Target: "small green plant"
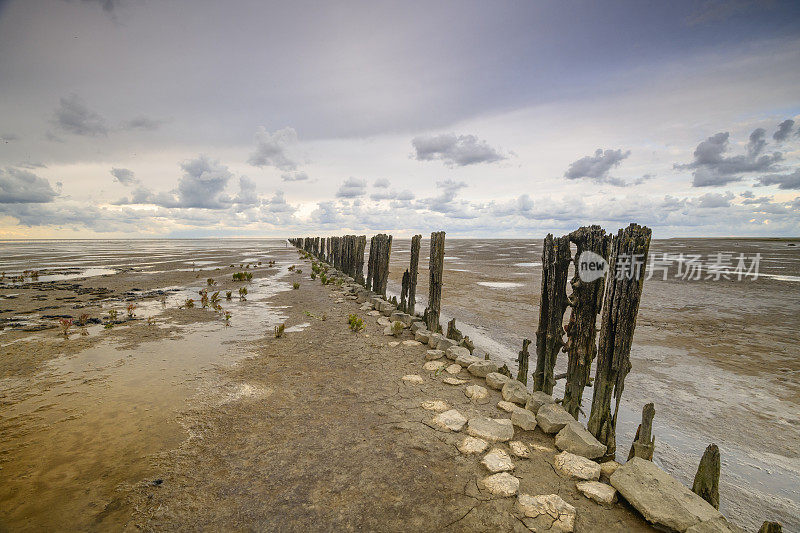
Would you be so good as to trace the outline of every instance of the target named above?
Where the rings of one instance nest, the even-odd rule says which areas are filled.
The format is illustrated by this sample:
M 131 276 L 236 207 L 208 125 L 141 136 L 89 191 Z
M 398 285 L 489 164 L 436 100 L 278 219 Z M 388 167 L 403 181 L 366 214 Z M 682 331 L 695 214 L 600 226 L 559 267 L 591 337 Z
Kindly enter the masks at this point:
M 223 316 L 225 326 L 228 327 L 230 326 L 230 320 L 232 315 L 231 312 L 227 311 L 226 310 Z
M 109 323 L 104 325 L 104 329 L 111 329 L 113 328 L 113 324 Z
M 399 321 L 396 321 L 392 323 L 391 327 L 391 331 L 393 336 L 398 337 L 402 334 L 404 328 L 403 323 Z
M 209 304 L 209 299 L 207 290 L 204 289 L 199 291 L 199 295 L 201 296 L 201 300 L 200 300 L 202 308 L 207 308 Z
M 231 299 L 232 301 L 232 291 L 226 291 L 226 300 L 230 301 Z
M 194 300 L 190 298 L 187 298 L 184 303 L 184 307 L 187 309 L 191 309 L 195 307 Z
M 220 291 L 215 291 L 210 298 L 211 304 L 216 307 L 219 304 L 220 300 Z
M 88 322 L 90 318 L 89 314 L 84 313 L 79 316 L 79 317 L 76 324 L 82 327 L 85 327 Z
M 69 336 L 69 332 L 73 325 L 73 319 L 62 318 L 58 321 L 63 334 L 67 339 Z
M 247 273 L 243 272 L 237 272 L 232 275 L 233 281 L 251 281 L 253 278 L 253 274 L 248 272 Z
M 285 331 L 285 323 L 282 323 L 276 326 L 275 325 L 274 334 L 275 338 L 280 338 L 284 335 Z
M 147 318 L 147 325 L 152 327 L 156 325 L 156 321 L 154 316 L 153 318 L 152 316 Z
M 300 283 L 298 282 L 294 282 L 293 285 L 293 289 L 296 290 L 300 288 Z
M 135 317 L 135 312 L 134 314 L 135 309 L 139 306 L 133 303 L 130 303 L 126 308 L 128 317 L 132 319 L 133 318 Z
M 287 269 L 290 271 L 294 271 L 296 267 L 294 266 L 296 265 L 292 265 Z
M 316 278 L 316 273 L 314 272 L 313 271 L 310 275 L 311 280 L 315 280 Z
M 212 286 L 216 285 L 216 283 L 214 279 L 212 278 L 208 278 L 207 280 L 207 284 L 208 286 Z
M 358 332 L 364 329 L 365 327 L 362 319 L 355 314 L 349 314 L 348 321 L 350 330 L 354 332 Z
M 238 293 L 239 291 L 240 300 L 242 301 L 246 301 L 246 296 L 248 293 L 247 288 L 245 287 L 240 287 Z
M 108 317 L 109 321 L 114 322 L 117 320 L 118 315 L 118 311 L 114 309 L 112 309 L 108 311 Z
M 302 274 L 302 270 L 300 269 L 296 269 L 296 273 L 298 274 Z
M 320 276 L 320 278 L 322 285 L 327 285 L 329 282 L 329 280 L 326 274 L 324 273 L 323 272 Z

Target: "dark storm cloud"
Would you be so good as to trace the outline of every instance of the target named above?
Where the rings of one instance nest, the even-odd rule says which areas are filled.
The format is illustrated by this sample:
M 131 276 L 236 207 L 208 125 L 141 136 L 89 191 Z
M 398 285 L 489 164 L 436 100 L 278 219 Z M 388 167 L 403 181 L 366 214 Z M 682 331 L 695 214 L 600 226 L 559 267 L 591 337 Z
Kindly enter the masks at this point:
M 778 188 L 784 190 L 796 190 L 800 189 L 800 168 L 799 168 L 790 173 L 780 174 L 771 174 L 760 177 L 757 185 L 762 186 L 778 185 Z
M 582 179 L 590 179 L 599 183 L 607 183 L 616 186 L 623 186 L 640 183 L 642 180 L 631 183 L 609 176 L 609 173 L 612 168 L 618 167 L 620 163 L 630 155 L 630 150 L 624 151 L 620 149 L 597 149 L 593 156 L 586 156 L 572 163 L 564 174 L 564 177 L 571 180 Z
M 446 166 L 464 166 L 481 163 L 490 163 L 506 159 L 498 150 L 492 147 L 485 141 L 473 135 L 440 134 L 442 135 L 419 136 L 411 140 L 415 153 L 415 159 L 421 161 L 442 160 Z
M 4 169 L 0 169 L 0 204 L 44 203 L 50 202 L 58 195 L 52 188 L 48 180 L 40 177 L 26 170 L 8 167 Z
M 256 147 L 254 151 L 250 156 L 248 160 L 249 164 L 257 167 L 272 166 L 284 171 L 294 171 L 297 167 L 297 163 L 288 157 L 285 151 L 286 147 L 296 143 L 298 139 L 296 131 L 289 127 L 270 133 L 263 126 L 258 128 L 255 137 Z
M 778 125 L 777 129 L 773 135 L 773 139 L 777 142 L 782 142 L 789 138 L 792 129 L 794 125 L 794 120 L 790 119 L 786 119 Z
M 309 180 L 309 176 L 304 172 L 300 171 L 298 172 L 283 173 L 281 176 L 281 179 L 286 182 L 303 181 Z
M 54 122 L 57 127 L 63 131 L 77 135 L 86 136 L 104 136 L 108 134 L 108 129 L 105 119 L 95 112 L 89 109 L 83 101 L 77 95 L 73 94 L 66 97 L 61 97 L 59 106 L 54 113 Z
M 122 130 L 131 130 L 154 131 L 158 129 L 163 125 L 163 121 L 149 118 L 148 117 L 140 116 L 124 122 L 122 125 Z
M 776 170 L 774 165 L 784 159 L 780 151 L 769 154 L 760 155 L 765 146 L 764 136 L 765 132 L 761 127 L 751 133 L 746 148 L 746 155 L 725 157 L 729 147 L 729 132 L 722 132 L 715 134 L 698 144 L 694 152 L 694 160 L 686 164 L 675 164 L 673 168 L 681 170 L 693 170 L 693 187 L 720 186 L 734 182 L 741 181 L 746 173 L 761 172 Z
M 366 180 L 359 180 L 351 177 L 344 181 L 337 191 L 336 193 L 336 197 L 341 198 L 357 198 L 365 195 L 366 189 Z
M 138 180 L 135 176 L 134 172 L 128 169 L 124 168 L 112 168 L 110 172 L 114 179 L 116 181 L 125 186 L 130 186 L 138 182 Z

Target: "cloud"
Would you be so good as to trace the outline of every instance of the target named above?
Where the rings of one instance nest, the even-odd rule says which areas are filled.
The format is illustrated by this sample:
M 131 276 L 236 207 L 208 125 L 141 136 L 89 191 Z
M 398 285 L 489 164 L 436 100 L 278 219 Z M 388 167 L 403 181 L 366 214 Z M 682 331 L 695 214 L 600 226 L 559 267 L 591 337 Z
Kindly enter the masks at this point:
M 121 129 L 128 130 L 134 130 L 153 131 L 159 129 L 164 122 L 161 120 L 151 119 L 147 117 L 141 116 L 124 122 Z
M 778 185 L 778 188 L 784 190 L 796 190 L 800 189 L 800 167 L 790 173 L 780 174 L 771 174 L 760 177 L 756 186 L 763 186 Z
M 415 151 L 415 159 L 421 161 L 442 160 L 446 166 L 464 166 L 481 163 L 491 163 L 508 158 L 484 141 L 473 135 L 440 134 L 442 135 L 418 136 L 411 141 Z
M 128 186 L 138 183 L 138 179 L 135 177 L 134 172 L 128 169 L 122 168 L 112 168 L 110 172 L 114 179 L 116 181 L 123 185 Z
M 31 172 L 10 167 L 4 169 L 0 169 L 0 204 L 11 204 L 44 203 L 51 202 L 57 195 L 47 179 L 39 177 Z
M 344 218 L 340 213 L 334 202 L 330 201 L 319 202 L 317 208 L 311 213 L 310 218 L 313 223 L 322 225 L 339 224 Z
M 693 176 L 692 187 L 719 186 L 734 182 L 741 181 L 746 173 L 761 172 L 775 170 L 774 165 L 782 160 L 783 156 L 779 151 L 771 154 L 760 155 L 765 146 L 764 137 L 765 132 L 761 127 L 751 133 L 746 148 L 746 155 L 725 157 L 729 144 L 729 132 L 721 132 L 711 136 L 698 144 L 694 152 L 694 160 L 686 164 L 675 164 L 673 168 L 681 170 L 693 170 Z
M 351 177 L 344 181 L 336 193 L 336 197 L 341 198 L 357 198 L 365 195 L 366 189 L 366 180 L 359 180 Z
M 773 139 L 777 142 L 782 142 L 789 138 L 792 129 L 794 125 L 794 120 L 790 119 L 786 119 L 778 125 L 777 130 L 773 134 Z M 800 130 L 797 131 L 800 132 Z
M 718 193 L 707 193 L 697 198 L 694 203 L 697 207 L 704 208 L 717 208 L 728 207 L 731 205 L 731 201 L 734 197 L 732 193 L 728 192 L 723 195 Z
M 572 163 L 564 174 L 564 177 L 571 180 L 582 179 L 590 179 L 598 183 L 607 183 L 616 186 L 623 186 L 641 183 L 645 178 L 629 183 L 617 178 L 610 177 L 609 173 L 612 168 L 618 167 L 622 160 L 626 159 L 631 154 L 630 150 L 626 151 L 619 149 L 597 149 L 593 156 L 586 156 Z
M 239 194 L 233 199 L 233 203 L 237 205 L 240 209 L 247 206 L 255 206 L 260 204 L 256 190 L 256 182 L 246 176 L 241 176 L 239 179 Z
M 294 129 L 289 127 L 270 133 L 262 126 L 258 128 L 255 135 L 256 147 L 254 151 L 250 156 L 247 162 L 251 165 L 259 167 L 272 166 L 284 171 L 294 171 L 297 167 L 297 163 L 287 156 L 285 151 L 286 147 L 296 143 L 298 139 L 297 133 Z
M 402 202 L 407 202 L 414 199 L 415 195 L 409 190 L 396 191 L 382 188 L 370 195 L 370 198 L 375 201 L 388 200 L 394 200 Z
M 373 186 L 377 188 L 388 188 L 390 185 L 390 181 L 386 178 L 378 178 L 380 179 L 376 179 L 373 183 Z
M 5 134 L 0 134 L 0 142 L 8 143 L 11 142 L 19 140 L 19 136 L 15 134 L 11 133 L 7 133 Z
M 95 112 L 89 109 L 77 95 L 73 94 L 66 97 L 61 97 L 59 106 L 54 113 L 54 122 L 57 127 L 66 132 L 83 136 L 104 136 L 108 134 L 108 129 L 104 118 Z
M 467 184 L 461 181 L 457 181 L 450 179 L 435 182 L 440 191 L 437 196 L 423 199 L 418 202 L 418 206 L 429 210 L 433 212 L 446 214 L 448 217 L 457 218 L 473 218 L 477 216 L 469 202 L 461 201 L 457 202 L 456 197 L 461 189 L 466 188 Z
M 309 179 L 309 176 L 304 172 L 300 171 L 298 172 L 284 173 L 281 175 L 281 179 L 286 182 L 305 181 Z
M 22 162 L 16 165 L 17 167 L 22 168 L 28 169 L 43 168 L 47 168 L 45 164 L 41 162 L 35 161 L 25 161 L 27 162 Z

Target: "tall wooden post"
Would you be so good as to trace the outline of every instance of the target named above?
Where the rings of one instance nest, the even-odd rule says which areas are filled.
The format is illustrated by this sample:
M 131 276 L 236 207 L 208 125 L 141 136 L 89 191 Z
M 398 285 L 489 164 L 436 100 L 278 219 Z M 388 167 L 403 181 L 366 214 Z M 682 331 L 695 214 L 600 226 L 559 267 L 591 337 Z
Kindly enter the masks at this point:
M 374 241 L 375 249 L 375 254 L 373 268 L 373 277 L 372 290 L 382 296 L 386 297 L 386 289 L 388 281 L 389 265 L 391 250 L 392 236 L 384 234 L 375 235 Z
M 401 287 L 401 295 L 399 307 L 398 309 L 403 312 L 407 312 L 408 299 L 408 295 L 410 280 L 410 275 L 408 270 L 405 270 L 402 278 Z
M 538 328 L 536 334 L 536 343 L 537 362 L 534 374 L 534 391 L 542 391 L 551 395 L 555 384 L 554 371 L 557 355 L 564 344 L 563 339 L 564 330 L 562 325 L 564 312 L 567 306 L 566 284 L 570 257 L 569 237 L 554 238 L 552 234 L 548 234 L 544 241 L 542 255 L 542 278 Z
M 716 444 L 711 444 L 706 449 L 700 461 L 693 485 L 692 491 L 703 498 L 715 508 L 719 510 L 719 495 L 720 457 L 720 453 Z
M 429 291 L 428 306 L 425 312 L 425 321 L 428 330 L 432 332 L 438 332 L 442 330 L 439 322 L 440 314 L 442 283 L 444 255 L 445 235 L 445 231 L 431 233 L 430 255 L 429 268 Z
M 418 269 L 419 258 L 421 239 L 421 235 L 413 235 L 411 243 L 411 252 L 409 272 L 410 276 L 409 285 L 406 313 L 413 316 L 415 312 L 415 299 Z
M 529 362 L 529 355 L 528 348 L 532 341 L 528 339 L 523 339 L 523 345 L 522 349 L 518 354 L 518 371 L 517 380 L 527 385 L 527 378 Z
M 651 237 L 651 229 L 635 224 L 619 231 L 612 242 L 608 278 L 605 289 L 595 378 L 593 386 L 593 400 L 587 428 L 599 441 L 607 446 L 607 456 L 613 456 L 616 450 L 615 429 L 625 378 L 631 369 L 630 352 L 645 275 L 645 270 Z M 614 414 L 610 413 L 612 396 L 616 399 Z
M 584 390 L 589 380 L 591 365 L 597 353 L 596 343 L 597 317 L 602 307 L 603 292 L 605 284 L 605 276 L 589 282 L 582 280 L 579 275 L 581 261 L 589 259 L 585 252 L 591 252 L 608 261 L 611 239 L 600 226 L 595 225 L 581 228 L 569 234 L 569 240 L 576 245 L 576 254 L 574 258 L 575 274 L 571 281 L 572 293 L 568 299 L 571 307 L 569 321 L 566 327 L 567 339 L 565 349 L 568 355 L 568 364 L 563 406 L 576 420 L 578 419 Z
M 367 274 L 365 288 L 368 290 L 372 290 L 374 283 L 374 279 L 375 269 L 374 271 L 376 248 L 376 236 L 372 236 L 370 240 L 370 247 L 368 259 L 367 270 Z
M 366 244 L 366 235 L 358 236 L 357 239 L 355 254 L 356 254 L 355 261 L 355 275 L 353 276 L 357 283 L 361 285 L 365 285 L 363 269 L 364 265 L 364 255 Z

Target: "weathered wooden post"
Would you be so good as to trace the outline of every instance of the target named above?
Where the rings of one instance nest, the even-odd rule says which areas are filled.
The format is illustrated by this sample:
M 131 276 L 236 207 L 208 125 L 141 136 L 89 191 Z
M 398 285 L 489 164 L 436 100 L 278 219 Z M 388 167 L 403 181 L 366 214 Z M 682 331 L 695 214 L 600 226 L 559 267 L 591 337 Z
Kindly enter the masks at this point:
M 587 428 L 599 441 L 607 446 L 607 456 L 613 456 L 616 450 L 615 427 L 625 378 L 631 369 L 630 352 L 644 280 L 645 269 L 652 231 L 646 227 L 632 224 L 626 228 L 620 230 L 612 242 L 608 278 L 605 289 L 595 377 L 593 385 L 593 400 Z M 610 413 L 612 396 L 616 399 L 614 414 Z
M 448 323 L 447 327 L 446 338 L 450 339 L 458 343 L 462 341 L 464 337 L 461 331 L 457 328 L 456 323 L 456 318 L 452 318 Z
M 370 240 L 370 247 L 368 259 L 367 270 L 367 274 L 365 288 L 371 291 L 374 284 L 374 270 L 376 247 L 376 236 L 372 236 Z
M 326 247 L 326 238 L 322 237 L 324 238 L 321 238 L 320 249 L 319 258 L 321 261 L 325 261 L 326 257 L 325 253 Z
M 716 444 L 711 444 L 706 449 L 700 461 L 693 485 L 692 491 L 712 505 L 715 509 L 719 509 L 719 487 L 720 465 L 720 453 Z
M 760 528 L 758 533 L 782 533 L 782 526 L 779 522 L 769 521 L 765 521 Z
M 588 251 L 607 261 L 610 249 L 611 239 L 600 226 L 594 225 L 587 227 L 583 227 L 569 234 L 569 240 L 577 246 L 574 261 L 575 274 L 571 282 L 572 292 L 569 297 L 570 313 L 569 321 L 565 329 L 567 338 L 565 349 L 568 355 L 568 362 L 563 407 L 577 420 L 579 416 L 584 390 L 589 380 L 591 365 L 596 355 L 597 317 L 601 309 L 606 276 L 601 276 L 594 280 L 582 280 L 578 272 L 590 272 L 581 268 L 581 263 L 587 263 L 592 259 Z
M 429 268 L 429 291 L 428 306 L 425 311 L 425 320 L 427 329 L 432 332 L 441 332 L 441 327 L 439 322 L 440 314 L 442 283 L 445 237 L 445 232 L 441 231 L 431 233 L 430 255 Z
M 527 378 L 529 362 L 529 355 L 528 348 L 532 341 L 528 339 L 524 339 L 522 349 L 518 354 L 518 369 L 517 380 L 527 385 Z
M 364 255 L 366 244 L 366 235 L 361 235 L 357 239 L 355 254 L 356 254 L 355 261 L 355 276 L 353 276 L 357 283 L 361 285 L 365 285 L 363 269 L 364 265 Z
M 409 286 L 407 304 L 405 312 L 413 316 L 415 312 L 415 299 L 418 269 L 419 258 L 421 239 L 421 235 L 413 235 L 411 243 L 411 248 L 409 274 L 410 274 Z
M 630 449 L 628 459 L 629 460 L 634 457 L 638 457 L 643 459 L 652 461 L 654 452 L 654 436 L 652 436 L 652 424 L 655 413 L 654 404 L 650 402 L 643 407 L 642 416 L 642 421 L 637 430 L 636 435 Z
M 372 290 L 382 296 L 386 297 L 386 289 L 388 281 L 389 265 L 391 250 L 392 236 L 384 234 L 380 234 L 375 236 L 374 244 L 376 249 L 373 268 L 373 283 Z
M 399 311 L 407 312 L 408 299 L 408 295 L 410 280 L 410 275 L 408 269 L 404 271 L 401 283 L 401 295 L 399 307 Z
M 562 323 L 567 304 L 566 285 L 570 256 L 569 237 L 554 238 L 552 234 L 548 234 L 544 241 L 542 255 L 542 278 L 538 328 L 536 334 L 536 343 L 537 362 L 534 374 L 534 391 L 542 391 L 548 394 L 552 394 L 555 383 L 553 372 L 558 353 L 564 344 L 563 338 L 564 330 Z

